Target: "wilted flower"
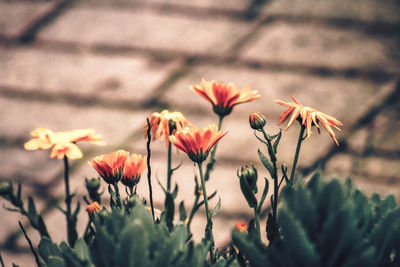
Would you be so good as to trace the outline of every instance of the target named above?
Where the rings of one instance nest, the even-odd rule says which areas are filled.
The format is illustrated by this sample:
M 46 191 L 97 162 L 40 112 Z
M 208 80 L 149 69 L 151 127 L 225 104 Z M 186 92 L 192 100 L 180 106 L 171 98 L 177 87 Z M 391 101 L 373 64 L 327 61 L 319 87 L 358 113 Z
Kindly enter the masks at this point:
M 153 141 L 159 138 L 163 141 L 165 138 L 167 148 L 168 148 L 169 136 L 174 134 L 177 131 L 181 130 L 185 127 L 192 124 L 185 118 L 181 112 L 169 112 L 168 110 L 164 110 L 160 113 L 154 112 L 149 119 L 149 121 L 151 128 L 153 137 Z M 147 139 L 148 126 L 146 123 L 145 130 L 145 135 Z
M 126 161 L 129 156 L 129 152 L 123 150 L 119 150 L 108 154 L 104 154 L 96 157 L 92 160 L 91 164 L 96 170 L 99 174 L 108 184 L 112 184 L 117 182 L 121 179 Z
M 280 120 L 278 124 L 279 125 L 283 122 L 292 114 L 287 126 L 285 129 L 286 130 L 292 125 L 295 119 L 301 120 L 301 124 L 305 126 L 307 130 L 307 138 L 309 138 L 312 133 L 311 128 L 314 124 L 318 129 L 319 134 L 320 132 L 319 121 L 328 132 L 338 147 L 339 144 L 331 127 L 332 126 L 340 131 L 340 130 L 336 125 L 342 126 L 343 124 L 333 117 L 321 112 L 316 109 L 310 107 L 306 107 L 301 104 L 293 97 L 291 97 L 295 103 L 290 102 L 290 103 L 279 100 L 273 100 L 279 104 L 288 107 L 280 116 Z
M 125 186 L 132 187 L 139 182 L 139 180 L 141 176 L 147 165 L 147 156 L 143 156 L 136 154 L 131 154 L 127 159 L 125 163 L 125 165 L 121 181 Z
M 205 99 L 213 105 L 214 112 L 220 116 L 225 116 L 231 113 L 233 106 L 242 103 L 248 102 L 259 98 L 260 96 L 257 91 L 252 91 L 249 86 L 247 86 L 241 90 L 240 90 L 232 83 L 225 84 L 221 82 L 209 81 L 202 79 L 201 85 L 195 85 L 190 87 L 191 90 L 197 94 Z
M 266 124 L 266 121 L 265 116 L 258 112 L 252 112 L 249 116 L 249 122 L 252 129 L 259 130 L 263 128 Z
M 227 134 L 227 132 L 218 131 L 217 125 L 213 124 L 206 127 L 199 129 L 195 127 L 191 128 L 192 129 L 187 128 L 176 132 L 175 135 L 169 137 L 171 143 L 181 150 L 188 154 L 189 158 L 193 161 L 199 163 L 203 162 L 207 158 L 208 154 L 211 149 L 221 138 Z
M 97 201 L 95 201 L 93 202 L 88 205 L 87 205 L 86 209 L 89 215 L 92 215 L 96 213 L 101 211 L 102 207 L 100 205 Z
M 234 229 L 240 232 L 243 232 L 248 233 L 248 225 L 244 222 L 236 222 L 234 226 Z
M 82 158 L 82 153 L 78 147 L 74 144 L 79 141 L 88 141 L 94 144 L 99 145 L 104 145 L 105 143 L 101 141 L 101 136 L 95 133 L 94 129 L 81 129 L 54 133 L 54 132 L 46 128 L 37 128 L 30 133 L 34 137 L 23 145 L 26 150 L 37 150 L 48 149 L 53 147 L 50 157 L 52 158 L 63 159 L 65 156 L 71 159 L 75 159 Z

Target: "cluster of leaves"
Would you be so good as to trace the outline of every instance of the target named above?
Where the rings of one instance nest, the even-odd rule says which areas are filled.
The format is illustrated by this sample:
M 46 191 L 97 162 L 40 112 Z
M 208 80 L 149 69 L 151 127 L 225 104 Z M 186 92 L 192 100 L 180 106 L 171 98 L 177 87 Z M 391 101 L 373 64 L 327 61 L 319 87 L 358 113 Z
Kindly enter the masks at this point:
M 252 266 L 390 266 L 400 266 L 400 209 L 397 205 L 393 196 L 382 199 L 376 193 L 369 199 L 360 191 L 353 187 L 349 179 L 343 185 L 336 179 L 327 182 L 322 180 L 319 174 L 315 174 L 306 185 L 301 182 L 296 183 L 294 188 L 286 187 L 282 194 L 281 205 L 279 210 L 278 223 L 281 238 L 272 242 L 267 246 L 260 243 L 243 233 L 233 231 L 233 240 L 240 250 L 250 262 Z
M 96 214 L 93 219 L 94 229 L 96 233 L 93 238 L 87 243 L 82 239 L 78 239 L 73 249 L 64 242 L 58 245 L 44 236 L 39 245 L 39 253 L 44 262 L 44 266 L 53 267 L 74 266 L 72 267 L 107 266 L 124 267 L 137 266 L 205 266 L 209 243 L 194 244 L 193 241 L 188 241 L 188 231 L 183 224 L 178 225 L 170 232 L 165 222 L 158 222 L 154 223 L 151 215 L 145 206 L 136 200 L 134 207 L 128 212 L 118 209 L 114 209 L 110 212 L 102 211 Z M 210 266 L 239 266 L 233 257 L 229 260 L 221 256 L 216 263 Z

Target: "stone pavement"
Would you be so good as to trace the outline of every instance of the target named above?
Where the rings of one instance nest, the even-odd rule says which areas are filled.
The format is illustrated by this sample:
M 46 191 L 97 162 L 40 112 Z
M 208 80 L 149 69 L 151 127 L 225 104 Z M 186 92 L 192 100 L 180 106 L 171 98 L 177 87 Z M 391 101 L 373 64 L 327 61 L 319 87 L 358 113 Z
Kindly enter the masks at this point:
M 237 106 L 222 126 L 230 133 L 220 141 L 217 154 L 218 165 L 207 186 L 209 192 L 217 190 L 222 200 L 222 209 L 214 221 L 217 246 L 226 245 L 233 224 L 239 220 L 248 220 L 252 214 L 240 192 L 236 170 L 248 162 L 254 162 L 259 169 L 261 187 L 263 176 L 267 176 L 257 157 L 258 143 L 248 125 L 248 114 L 252 111 L 259 111 L 266 115 L 270 132 L 278 131 L 277 121 L 284 108 L 274 103 L 273 98 L 288 101 L 292 95 L 304 104 L 334 116 L 344 123 L 341 133 L 337 133 L 341 145 L 338 149 L 325 131 L 304 142 L 300 158 L 300 168 L 306 176 L 316 167 L 323 169 L 327 176 L 352 177 L 356 185 L 370 193 L 393 194 L 399 199 L 400 177 L 400 74 L 400 3 L 396 0 L 309 1 L 291 0 L 194 0 L 119 0 L 45 1 L 9 0 L 0 2 L 0 181 L 23 182 L 23 194 L 34 196 L 56 242 L 64 239 L 64 217 L 54 206 L 63 194 L 62 162 L 49 158 L 49 151 L 23 151 L 23 145 L 32 129 L 41 126 L 57 131 L 85 128 L 93 128 L 104 137 L 108 146 L 102 147 L 80 144 L 86 158 L 72 163 L 71 187 L 81 201 L 84 193 L 84 177 L 93 177 L 97 174 L 86 162 L 98 154 L 107 153 L 119 148 L 145 154 L 143 126 L 148 115 L 166 108 L 183 112 L 190 121 L 201 127 L 217 120 L 208 103 L 191 92 L 187 87 L 200 83 L 201 78 L 233 82 L 240 88 L 249 85 L 263 96 L 260 100 Z M 33 259 L 26 242 L 19 234 L 18 220 L 26 221 L 19 215 L 0 209 L 1 223 L 0 233 L 1 251 L 7 267 L 13 262 L 30 267 Z M 173 176 L 180 187 L 178 201 L 184 200 L 188 209 L 193 201 L 193 176 L 196 171 L 186 155 L 173 154 L 175 164 L 184 163 Z M 154 142 L 152 164 L 156 207 L 162 207 L 163 194 L 155 179 L 165 180 L 166 151 L 163 142 Z M 279 152 L 279 161 L 291 164 L 298 131 L 293 127 L 283 134 Z M 200 211 L 192 224 L 197 241 L 202 237 L 205 211 Z M 138 191 L 147 198 L 147 181 L 143 178 Z M 83 210 L 80 215 L 80 232 L 88 220 Z M 38 235 L 30 229 L 29 234 L 34 244 L 38 244 Z

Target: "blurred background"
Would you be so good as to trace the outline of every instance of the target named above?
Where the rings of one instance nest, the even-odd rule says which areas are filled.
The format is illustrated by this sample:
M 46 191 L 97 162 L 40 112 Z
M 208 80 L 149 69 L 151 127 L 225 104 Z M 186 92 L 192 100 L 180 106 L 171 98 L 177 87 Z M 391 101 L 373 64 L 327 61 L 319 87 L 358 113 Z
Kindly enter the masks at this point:
M 343 121 L 342 132 L 336 132 L 341 146 L 337 148 L 325 130 L 319 136 L 316 130 L 311 138 L 303 143 L 300 158 L 300 170 L 306 177 L 317 167 L 329 177 L 352 177 L 356 185 L 368 193 L 393 194 L 400 199 L 400 82 L 400 2 L 396 0 L 203 0 L 73 0 L 59 1 L 25 0 L 0 0 L 0 181 L 22 182 L 24 198 L 35 196 L 39 210 L 43 212 L 50 233 L 58 243 L 65 238 L 65 218 L 55 207 L 56 202 L 63 206 L 63 162 L 49 158 L 50 151 L 25 151 L 22 144 L 30 139 L 30 131 L 37 127 L 46 127 L 56 131 L 91 128 L 102 134 L 107 146 L 101 147 L 80 143 L 84 156 L 83 160 L 72 161 L 71 188 L 83 205 L 84 178 L 96 177 L 96 172 L 86 162 L 95 156 L 124 148 L 133 153 L 146 153 L 143 127 L 147 117 L 166 108 L 172 111 L 180 111 L 199 128 L 218 120 L 210 104 L 189 90 L 190 85 L 199 84 L 202 78 L 234 83 L 240 88 L 248 85 L 263 96 L 258 100 L 236 106 L 231 115 L 225 118 L 222 128 L 229 131 L 218 146 L 216 167 L 207 186 L 209 192 L 217 190 L 223 205 L 213 224 L 217 246 L 227 246 L 231 229 L 236 221 L 247 221 L 252 214 L 240 192 L 236 170 L 250 161 L 258 167 L 260 188 L 267 173 L 260 164 L 257 155 L 258 143 L 248 125 L 248 114 L 254 110 L 266 115 L 268 132 L 274 133 L 279 130 L 277 123 L 283 107 L 273 103 L 274 98 L 289 102 L 292 95 L 305 105 L 314 107 Z M 20 215 L 0 208 L 0 247 L 6 266 L 14 262 L 23 266 L 31 266 L 34 259 L 18 227 L 18 219 L 27 225 L 27 221 Z M 192 206 L 195 168 L 185 154 L 173 154 L 173 165 L 182 164 L 172 177 L 179 186 L 178 202 L 184 199 L 187 210 Z M 166 151 L 164 142 L 152 142 L 152 170 L 156 208 L 163 206 L 163 194 L 155 178 L 166 184 Z M 293 125 L 283 136 L 278 151 L 279 163 L 291 164 L 298 135 L 298 125 Z M 196 241 L 201 239 L 205 226 L 204 210 L 200 210 L 193 223 Z M 144 176 L 139 187 L 139 194 L 148 199 L 147 180 Z M 82 207 L 79 225 L 80 232 L 86 227 L 87 216 Z M 38 244 L 38 234 L 27 227 L 34 245 Z M 1 199 L 2 206 L 11 206 Z

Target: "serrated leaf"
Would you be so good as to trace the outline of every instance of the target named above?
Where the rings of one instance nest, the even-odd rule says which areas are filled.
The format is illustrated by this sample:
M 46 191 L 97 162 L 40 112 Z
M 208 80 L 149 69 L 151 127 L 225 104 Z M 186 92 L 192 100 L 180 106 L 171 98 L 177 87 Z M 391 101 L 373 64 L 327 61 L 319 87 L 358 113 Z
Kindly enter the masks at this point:
M 271 177 L 273 178 L 275 176 L 273 167 L 272 166 L 270 162 L 266 156 L 262 153 L 260 149 L 258 149 L 258 154 L 261 161 L 266 168 L 270 174 Z
M 221 207 L 221 199 L 220 196 L 216 206 L 215 207 L 211 212 L 210 210 L 210 216 L 211 218 L 215 216 L 216 216 L 219 211 Z

